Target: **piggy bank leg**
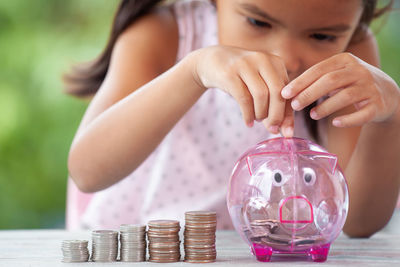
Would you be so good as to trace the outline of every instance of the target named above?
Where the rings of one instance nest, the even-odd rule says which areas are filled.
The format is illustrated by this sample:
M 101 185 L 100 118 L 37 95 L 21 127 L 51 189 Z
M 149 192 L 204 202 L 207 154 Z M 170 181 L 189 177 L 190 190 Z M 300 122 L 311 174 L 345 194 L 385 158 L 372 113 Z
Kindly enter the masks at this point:
M 271 258 L 272 252 L 272 248 L 269 247 L 261 244 L 255 243 L 253 243 L 251 249 L 252 253 L 256 256 L 257 260 L 263 262 L 269 262 Z
M 330 244 L 325 244 L 325 245 L 313 247 L 309 250 L 308 255 L 311 256 L 312 260 L 315 262 L 322 262 L 326 261 L 329 252 L 330 246 Z

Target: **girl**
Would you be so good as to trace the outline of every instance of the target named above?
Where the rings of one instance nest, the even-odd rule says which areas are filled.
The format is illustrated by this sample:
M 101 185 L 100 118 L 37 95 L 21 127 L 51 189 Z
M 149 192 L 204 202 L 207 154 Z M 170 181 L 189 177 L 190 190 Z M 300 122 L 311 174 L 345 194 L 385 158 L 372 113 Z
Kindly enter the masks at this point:
M 394 80 L 380 70 L 376 42 L 368 26 L 373 17 L 386 10 L 376 10 L 376 0 L 269 0 L 265 1 L 253 0 L 180 1 L 156 6 L 159 1 L 135 1 L 123 0 L 117 12 L 110 40 L 104 53 L 93 64 L 78 70 L 69 77 L 70 93 L 81 96 L 94 95 L 71 146 L 68 163 L 70 175 L 67 228 L 116 228 L 122 223 L 145 223 L 151 219 L 169 218 L 181 219 L 186 210 L 217 210 L 219 228 L 232 228 L 225 203 L 226 187 L 233 165 L 243 151 L 260 141 L 274 137 L 280 132 L 287 137 L 296 136 L 315 140 L 339 157 L 339 163 L 347 177 L 351 199 L 348 217 L 344 230 L 350 236 L 369 236 L 383 227 L 392 216 L 400 186 L 400 122 L 399 89 Z

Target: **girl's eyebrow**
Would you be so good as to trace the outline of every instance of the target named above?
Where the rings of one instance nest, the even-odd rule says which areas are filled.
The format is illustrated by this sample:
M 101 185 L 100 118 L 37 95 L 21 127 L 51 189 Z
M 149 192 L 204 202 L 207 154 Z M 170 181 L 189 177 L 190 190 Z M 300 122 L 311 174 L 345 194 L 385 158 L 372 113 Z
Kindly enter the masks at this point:
M 310 31 L 327 31 L 341 33 L 341 32 L 345 32 L 351 29 L 350 25 L 344 24 L 336 24 L 338 25 L 327 26 L 319 28 L 310 29 Z
M 261 9 L 255 5 L 246 3 L 242 3 L 241 2 L 240 7 L 251 13 L 268 20 L 275 23 L 279 25 L 284 25 L 284 24 L 275 18 L 274 18 Z M 344 24 L 338 24 L 336 25 L 326 26 L 318 28 L 309 29 L 309 31 L 316 31 L 316 32 L 320 31 L 324 31 L 339 33 L 345 32 L 351 29 L 350 25 Z
M 255 5 L 250 4 L 246 3 L 242 3 L 241 2 L 240 7 L 248 11 L 249 12 L 259 16 L 270 21 L 280 25 L 284 25 L 280 21 L 272 17 L 264 11 Z

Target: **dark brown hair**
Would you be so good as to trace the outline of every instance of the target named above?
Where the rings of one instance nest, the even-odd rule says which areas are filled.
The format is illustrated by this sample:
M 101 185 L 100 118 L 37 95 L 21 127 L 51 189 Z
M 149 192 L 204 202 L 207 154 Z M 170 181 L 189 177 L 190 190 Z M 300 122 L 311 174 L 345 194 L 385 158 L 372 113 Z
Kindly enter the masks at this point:
M 101 85 L 106 75 L 110 63 L 112 51 L 119 36 L 136 20 L 147 13 L 152 8 L 163 0 L 122 0 L 119 5 L 115 14 L 111 29 L 110 36 L 104 50 L 102 52 L 96 59 L 90 62 L 74 66 L 71 72 L 63 76 L 63 79 L 66 86 L 66 92 L 69 94 L 80 97 L 91 96 L 95 94 Z
M 111 29 L 111 33 L 105 48 L 98 58 L 91 62 L 75 66 L 70 73 L 63 76 L 63 79 L 66 86 L 66 93 L 80 97 L 91 96 L 95 94 L 101 85 L 107 73 L 110 62 L 112 50 L 119 36 L 137 19 L 150 11 L 155 6 L 164 0 L 122 0 L 119 5 L 116 12 Z M 364 8 L 359 24 L 354 34 L 356 38 L 360 40 L 364 37 L 369 24 L 375 18 L 380 16 L 392 8 L 394 0 L 389 0 L 388 4 L 381 8 L 377 8 L 377 2 L 380 0 L 362 0 Z M 317 122 L 309 118 L 308 114 L 315 103 L 309 106 L 304 110 L 306 118 L 307 126 L 317 141 L 318 139 Z

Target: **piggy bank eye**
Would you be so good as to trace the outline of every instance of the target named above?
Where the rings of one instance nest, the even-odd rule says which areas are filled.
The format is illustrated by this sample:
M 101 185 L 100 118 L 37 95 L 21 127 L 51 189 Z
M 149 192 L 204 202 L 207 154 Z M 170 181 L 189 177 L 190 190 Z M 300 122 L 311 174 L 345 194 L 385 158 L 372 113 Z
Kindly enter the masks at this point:
M 281 171 L 277 170 L 276 170 L 272 172 L 273 183 L 275 186 L 279 186 L 283 185 L 285 181 L 284 182 L 284 178 Z
M 304 168 L 303 171 L 303 179 L 306 185 L 313 185 L 315 183 L 316 179 L 316 175 L 314 170 L 310 168 Z

